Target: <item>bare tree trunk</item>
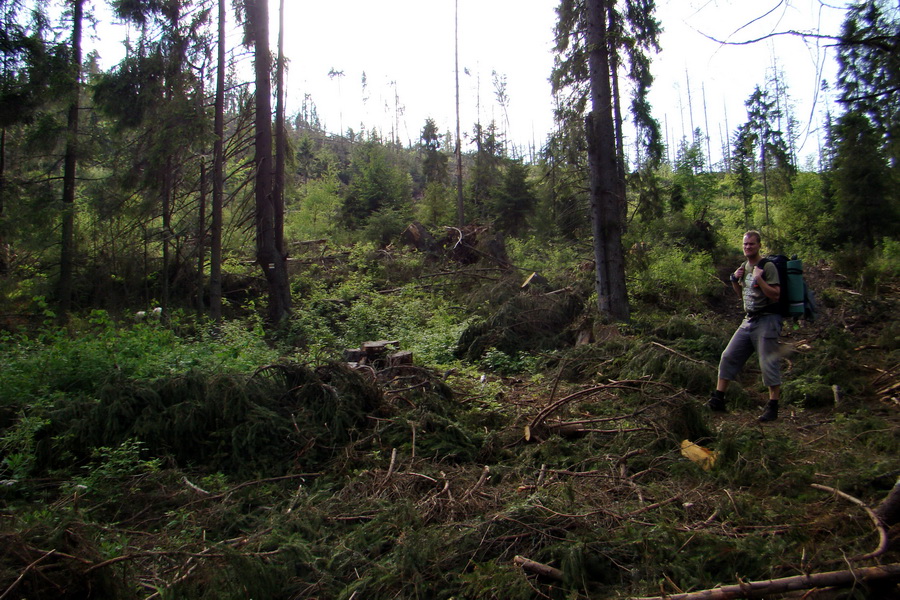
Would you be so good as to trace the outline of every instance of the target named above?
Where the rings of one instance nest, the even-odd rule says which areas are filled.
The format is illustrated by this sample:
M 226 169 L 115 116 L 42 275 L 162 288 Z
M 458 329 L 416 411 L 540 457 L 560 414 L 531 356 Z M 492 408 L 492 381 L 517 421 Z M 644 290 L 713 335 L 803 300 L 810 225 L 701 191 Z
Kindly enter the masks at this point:
M 202 315 L 205 308 L 204 297 L 204 285 L 206 233 L 207 187 L 207 166 L 205 160 L 201 156 L 200 165 L 200 185 L 198 215 L 197 238 L 196 242 L 197 254 L 196 301 L 196 306 L 198 317 Z
M 619 81 L 618 77 L 620 62 L 616 47 L 616 42 L 614 38 L 621 36 L 620 28 L 615 20 L 614 2 L 610 2 L 607 7 L 607 32 L 608 54 L 610 65 L 610 79 L 611 83 L 616 145 L 616 164 L 617 168 L 616 191 L 620 198 L 624 200 L 626 191 L 625 178 L 625 161 L 623 123 L 620 98 Z M 627 216 L 625 201 L 621 205 L 623 224 Z
M 280 235 L 276 230 L 276 204 L 274 196 L 272 154 L 273 149 L 270 70 L 271 61 L 268 43 L 269 35 L 268 18 L 268 0 L 252 0 L 247 4 L 255 43 L 254 60 L 256 89 L 255 106 L 256 223 L 257 260 L 267 281 L 269 301 L 268 310 L 268 320 L 273 326 L 288 318 L 290 311 L 290 301 L 285 258 L 276 245 Z
M 457 201 L 457 226 L 462 229 L 465 225 L 463 193 L 462 185 L 463 181 L 462 172 L 461 145 L 460 104 L 459 71 L 459 61 L 458 4 L 458 0 L 455 1 L 455 67 L 456 115 L 456 147 L 455 151 L 456 157 Z
M 279 23 L 276 74 L 275 146 L 275 173 L 273 185 L 273 197 L 275 204 L 275 240 L 277 251 L 286 258 L 284 238 L 284 217 L 285 211 L 284 196 L 285 186 L 286 134 L 285 130 L 284 51 L 284 0 L 279 0 Z
M 769 219 L 769 199 L 767 173 L 767 161 L 768 159 L 766 150 L 768 135 L 768 131 L 767 129 L 761 142 L 761 165 L 764 196 L 765 218 L 765 224 L 768 226 L 770 222 Z
M 160 302 L 164 318 L 168 316 L 170 289 L 169 291 L 170 265 L 171 260 L 170 253 L 170 246 L 172 234 L 171 222 L 172 206 L 174 195 L 174 176 L 172 159 L 170 155 L 165 161 L 163 177 L 162 202 L 162 215 L 163 225 L 162 230 L 163 240 L 163 261 L 162 268 Z
M 596 287 L 598 295 L 598 307 L 604 317 L 619 321 L 627 321 L 629 317 L 622 245 L 622 205 L 625 200 L 618 195 L 615 129 L 613 115 L 613 106 L 607 38 L 605 0 L 589 0 L 586 4 L 588 21 L 589 72 L 591 85 L 591 112 L 586 121 L 590 175 L 592 225 L 596 266 Z
M 78 147 L 81 77 L 82 43 L 83 0 L 73 0 L 72 58 L 71 73 L 73 78 L 67 125 L 67 135 L 64 165 L 62 199 L 63 204 L 61 226 L 62 233 L 60 253 L 60 271 L 57 292 L 60 317 L 65 318 L 71 308 L 74 274 L 75 232 L 75 216 L 76 174 Z
M 4 276 L 8 275 L 10 267 L 9 252 L 4 233 L 5 228 L 4 224 L 5 218 L 3 198 L 4 194 L 5 180 L 6 137 L 6 128 L 0 129 L 0 276 Z
M 211 222 L 209 295 L 210 293 L 210 315 L 213 320 L 220 321 L 222 314 L 222 240 L 224 192 L 224 99 L 225 77 L 225 27 L 226 15 L 225 0 L 218 0 L 218 24 L 217 65 L 215 99 L 213 167 L 213 192 Z

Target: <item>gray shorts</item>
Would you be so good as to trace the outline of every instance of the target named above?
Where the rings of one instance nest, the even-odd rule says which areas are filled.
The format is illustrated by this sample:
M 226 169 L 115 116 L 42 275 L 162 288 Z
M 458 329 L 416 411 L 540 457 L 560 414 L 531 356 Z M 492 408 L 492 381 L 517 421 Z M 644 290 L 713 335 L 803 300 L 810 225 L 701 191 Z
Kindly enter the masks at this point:
M 718 377 L 730 381 L 735 380 L 746 362 L 755 350 L 758 355 L 763 382 L 767 387 L 781 385 L 781 374 L 780 370 L 781 356 L 778 347 L 778 340 L 782 327 L 782 317 L 776 314 L 765 314 L 752 317 L 746 317 L 734 334 L 721 356 Z

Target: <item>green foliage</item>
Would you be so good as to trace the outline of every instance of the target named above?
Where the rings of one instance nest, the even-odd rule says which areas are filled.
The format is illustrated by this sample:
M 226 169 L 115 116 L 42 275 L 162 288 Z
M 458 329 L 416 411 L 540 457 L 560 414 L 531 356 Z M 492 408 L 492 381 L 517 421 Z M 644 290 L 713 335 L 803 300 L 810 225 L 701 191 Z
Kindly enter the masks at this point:
M 473 600 L 528 600 L 533 597 L 534 590 L 520 571 L 508 565 L 502 565 L 493 560 L 485 563 L 477 563 L 473 565 L 471 571 L 464 572 L 459 576 L 461 588 L 462 597 Z
M 711 294 L 718 289 L 710 255 L 701 251 L 692 252 L 679 247 L 658 244 L 648 248 L 640 248 L 639 262 L 632 275 L 631 293 L 639 297 L 651 299 L 662 305 L 675 307 L 699 305 L 703 297 Z
M 511 263 L 524 270 L 536 272 L 548 280 L 553 288 L 572 286 L 589 289 L 591 285 L 590 279 L 593 273 L 580 268 L 584 261 L 585 248 L 555 240 L 544 240 L 534 236 L 520 238 L 510 238 L 506 240 L 506 249 Z
M 245 474 L 260 470 L 279 472 L 294 464 L 314 465 L 328 455 L 333 444 L 349 438 L 381 401 L 380 394 L 362 376 L 340 365 L 313 370 L 297 365 L 282 363 L 259 370 L 253 377 L 234 375 L 204 376 L 197 372 L 147 383 L 125 380 L 115 381 L 97 391 L 97 399 L 72 399 L 47 412 L 50 422 L 45 433 L 56 439 L 56 452 L 51 453 L 46 443 L 37 450 L 42 467 L 63 468 L 99 447 L 114 447 L 136 438 L 155 456 L 168 456 L 181 465 L 194 465 L 211 470 Z M 304 422 L 304 432 L 300 431 L 292 424 Z
M 680 195 L 678 199 L 672 198 L 673 210 L 679 212 L 686 209 L 692 219 L 705 220 L 715 195 L 717 185 L 715 176 L 708 170 L 701 143 L 703 133 L 698 129 L 693 136 L 693 140 L 689 145 L 687 139 L 682 140 L 676 157 L 673 182 L 673 186 L 677 186 Z
M 878 144 L 894 162 L 900 154 L 900 144 L 897 140 L 897 132 L 900 127 L 898 101 L 895 93 L 900 75 L 896 66 L 895 47 L 877 42 L 882 39 L 895 40 L 900 30 L 900 16 L 895 5 L 888 0 L 853 2 L 846 13 L 841 33 L 842 43 L 838 47 L 838 84 L 842 101 L 852 113 L 865 114 L 877 130 Z
M 782 254 L 814 257 L 821 254 L 821 248 L 829 246 L 833 241 L 836 225 L 833 210 L 826 192 L 826 183 L 823 176 L 817 173 L 800 172 L 794 180 L 792 191 L 774 208 L 776 232 L 769 245 L 778 247 Z
M 371 216 L 383 210 L 393 211 L 393 214 L 404 215 L 410 210 L 410 177 L 391 162 L 391 157 L 384 146 L 370 142 L 355 147 L 351 165 L 353 177 L 344 202 L 343 215 L 345 223 L 353 229 L 362 227 Z
M 362 234 L 363 240 L 383 246 L 386 246 L 398 238 L 409 223 L 408 215 L 408 211 L 402 211 L 391 208 L 382 208 L 370 214 L 363 229 Z
M 443 184 L 431 182 L 425 187 L 424 197 L 415 206 L 415 215 L 417 220 L 427 227 L 436 227 L 455 222 L 456 210 L 456 199 L 452 189 Z
M 825 378 L 821 375 L 798 370 L 796 374 L 782 385 L 782 398 L 792 405 L 808 409 L 823 408 L 834 405 L 834 394 L 833 387 L 824 381 Z
M 23 412 L 15 421 L 4 429 L 0 442 L 0 449 L 4 456 L 2 464 L 4 476 L 16 480 L 24 479 L 30 475 L 36 461 L 36 451 L 38 435 L 51 421 L 42 416 L 42 411 L 30 411 L 27 413 Z
M 91 455 L 91 464 L 82 466 L 84 474 L 75 478 L 74 483 L 85 489 L 86 493 L 115 499 L 131 492 L 130 483 L 140 476 L 157 471 L 163 462 L 160 458 L 146 459 L 141 457 L 147 454 L 146 445 L 135 439 L 126 439 L 115 447 L 102 446 L 93 449 Z
M 715 448 L 720 454 L 714 473 L 725 485 L 754 486 L 761 490 L 784 487 L 783 491 L 789 494 L 794 494 L 802 487 L 813 481 L 814 471 L 810 465 L 796 464 L 793 459 L 799 451 L 797 439 L 790 436 L 773 436 L 760 429 L 750 428 L 741 429 L 731 424 L 726 424 L 716 433 Z
M 442 184 L 446 183 L 448 176 L 448 155 L 441 151 L 441 144 L 439 134 L 436 123 L 432 118 L 427 119 L 420 137 L 425 156 L 422 162 L 422 168 L 426 183 L 429 187 L 433 184 Z
M 288 206 L 285 222 L 285 238 L 293 240 L 309 240 L 325 238 L 333 238 L 337 233 L 338 218 L 343 201 L 339 193 L 340 189 L 339 181 L 334 177 L 311 180 L 302 185 L 298 193 L 298 207 L 293 210 Z
M 879 134 L 865 115 L 851 112 L 842 116 L 837 126 L 839 138 L 834 166 L 837 234 L 839 241 L 862 245 L 872 249 L 878 240 L 885 236 L 895 236 L 900 222 L 900 213 L 896 188 L 889 164 L 879 143 Z
M 152 379 L 185 373 L 193 369 L 213 369 L 223 373 L 244 371 L 275 359 L 277 355 L 254 330 L 237 321 L 227 322 L 192 339 L 180 339 L 173 329 L 151 322 L 139 323 L 127 328 L 120 328 L 104 311 L 95 311 L 86 322 L 71 324 L 72 329 L 45 328 L 37 338 L 14 337 L 5 339 L 1 359 L 4 367 L 0 373 L 0 406 L 17 406 L 26 398 L 52 397 L 56 394 L 74 395 L 93 394 L 111 380 L 122 378 Z
M 582 300 L 572 292 L 547 295 L 534 295 L 522 293 L 508 297 L 487 319 L 473 320 L 461 334 L 457 346 L 456 355 L 474 362 L 491 348 L 512 356 L 519 352 L 528 352 L 546 350 L 568 344 L 573 336 L 572 325 L 583 307 Z
M 538 358 L 522 353 L 515 353 L 511 355 L 494 348 L 489 348 L 479 360 L 479 364 L 487 370 L 503 375 L 509 375 L 526 373 L 533 374 L 537 373 Z
M 492 214 L 497 215 L 494 220 L 496 228 L 500 231 L 512 236 L 517 236 L 525 232 L 527 222 L 533 214 L 537 199 L 529 179 L 529 168 L 520 161 L 514 160 L 507 162 L 501 186 L 493 198 Z

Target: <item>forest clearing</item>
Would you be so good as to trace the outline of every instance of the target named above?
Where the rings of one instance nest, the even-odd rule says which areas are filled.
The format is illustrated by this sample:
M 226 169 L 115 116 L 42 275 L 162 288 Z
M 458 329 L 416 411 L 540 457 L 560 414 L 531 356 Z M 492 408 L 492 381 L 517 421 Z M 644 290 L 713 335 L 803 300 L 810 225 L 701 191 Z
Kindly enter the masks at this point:
M 789 331 L 783 416 L 771 424 L 755 422 L 762 399 L 754 369 L 730 396 L 735 410 L 721 416 L 702 405 L 714 382 L 717 353 L 727 340 L 737 301 L 721 293 L 708 300 L 728 311 L 659 312 L 622 329 L 582 321 L 591 276 L 576 266 L 562 289 L 521 289 L 524 270 L 498 267 L 491 257 L 470 265 L 439 261 L 411 249 L 374 250 L 356 265 L 326 251 L 300 264 L 316 271 L 334 294 L 349 285 L 354 300 L 320 295 L 304 303 L 310 313 L 356 313 L 349 327 L 371 318 L 367 331 L 386 333 L 392 343 L 344 362 L 307 363 L 291 344 L 270 345 L 241 319 L 204 332 L 188 318 L 120 325 L 101 312 L 63 332 L 48 324 L 38 339 L 4 337 L 3 392 L 7 478 L 3 483 L 3 586 L 12 597 L 371 598 L 582 598 L 656 596 L 753 583 L 754 593 L 700 597 L 785 597 L 793 588 L 820 598 L 889 597 L 896 592 L 897 525 L 872 519 L 897 479 L 900 428 L 898 422 L 896 290 L 872 298 L 860 294 L 826 266 L 807 275 L 822 299 L 821 318 Z M 462 300 L 494 308 L 478 322 L 436 316 L 469 313 L 442 304 Z M 682 449 L 686 440 L 716 453 L 714 463 L 693 462 Z M 410 348 L 414 364 L 392 364 L 386 352 Z M 875 573 L 837 583 L 825 573 Z M 586 326 L 594 342 L 574 345 Z
M 461 99 L 479 107 L 476 123 L 460 124 L 460 64 L 455 67 L 456 132 L 426 118 L 417 141 L 401 142 L 399 91 L 384 108 L 391 130 L 364 123 L 329 132 L 309 94 L 296 114 L 287 114 L 284 5 L 261 0 L 112 0 L 107 8 L 128 30 L 122 61 L 108 69 L 83 43 L 98 15 L 92 0 L 0 0 L 0 599 L 489 599 L 900 598 L 900 62 L 900 7 L 887 0 L 856 0 L 826 8 L 843 13 L 841 32 L 776 31 L 833 52 L 837 76 L 821 83 L 822 128 L 804 127 L 779 61 L 747 89 L 746 114 L 720 126 L 721 149 L 714 152 L 706 123 L 672 140 L 647 100 L 661 31 L 653 0 L 560 0 L 553 31 L 552 85 L 555 129 L 541 142 L 507 139 L 509 93 L 504 74 L 492 74 L 493 94 Z M 812 156 L 800 152 L 812 136 L 820 141 Z

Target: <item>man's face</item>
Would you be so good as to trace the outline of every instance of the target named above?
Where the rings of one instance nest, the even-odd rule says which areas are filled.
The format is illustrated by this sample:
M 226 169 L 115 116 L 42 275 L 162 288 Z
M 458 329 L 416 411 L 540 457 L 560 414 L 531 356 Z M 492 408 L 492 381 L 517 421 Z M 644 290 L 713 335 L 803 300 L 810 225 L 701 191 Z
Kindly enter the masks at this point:
M 746 258 L 752 258 L 757 256 L 760 250 L 760 241 L 755 236 L 747 235 L 743 239 L 743 252 Z

